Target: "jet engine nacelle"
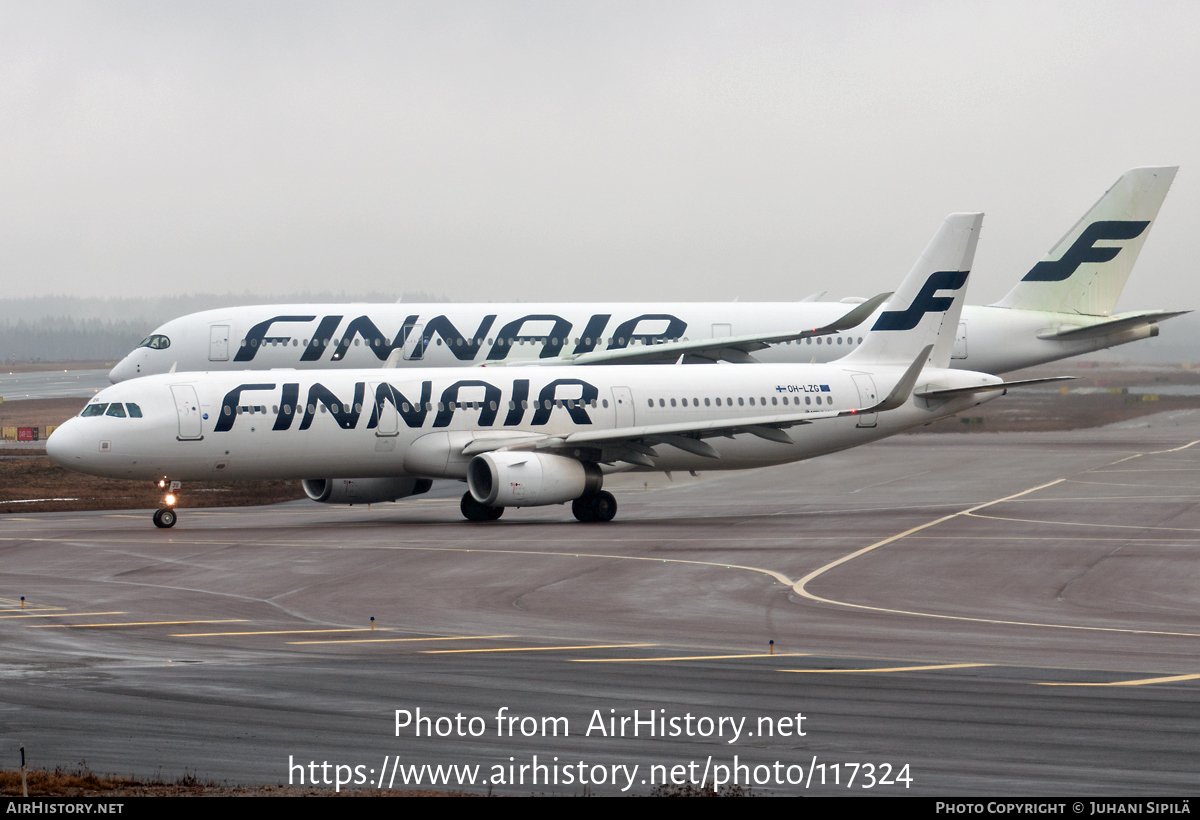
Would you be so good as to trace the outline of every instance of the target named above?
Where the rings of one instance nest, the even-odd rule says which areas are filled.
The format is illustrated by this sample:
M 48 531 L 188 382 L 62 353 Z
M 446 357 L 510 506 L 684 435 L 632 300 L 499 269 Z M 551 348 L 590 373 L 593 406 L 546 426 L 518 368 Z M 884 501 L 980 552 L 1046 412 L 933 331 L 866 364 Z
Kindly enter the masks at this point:
M 599 492 L 602 485 L 602 473 L 597 465 L 560 456 L 522 452 L 497 452 L 478 455 L 469 463 L 467 473 L 469 490 L 477 502 L 492 507 L 515 507 L 559 504 Z
M 401 478 L 329 479 L 310 479 L 302 481 L 303 489 L 310 499 L 321 503 L 338 504 L 368 504 L 394 501 L 401 498 L 428 492 L 432 484 L 431 479 Z

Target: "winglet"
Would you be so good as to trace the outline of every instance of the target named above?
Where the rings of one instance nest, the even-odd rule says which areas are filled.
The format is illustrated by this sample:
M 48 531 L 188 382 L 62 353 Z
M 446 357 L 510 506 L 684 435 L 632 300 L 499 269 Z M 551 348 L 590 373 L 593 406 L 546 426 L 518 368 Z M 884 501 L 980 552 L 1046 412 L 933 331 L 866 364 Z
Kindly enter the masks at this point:
M 878 404 L 859 412 L 865 413 L 886 411 L 900 408 L 907 402 L 933 350 L 934 345 L 927 345 L 917 356 L 886 398 Z
M 828 333 L 836 333 L 856 327 L 872 315 L 876 309 L 887 301 L 894 293 L 886 292 L 875 296 L 859 304 L 853 309 L 835 321 L 821 328 L 816 329 L 811 335 L 816 335 Z
M 384 369 L 397 369 L 403 352 L 401 348 L 394 348 L 389 355 L 387 359 L 381 367 Z

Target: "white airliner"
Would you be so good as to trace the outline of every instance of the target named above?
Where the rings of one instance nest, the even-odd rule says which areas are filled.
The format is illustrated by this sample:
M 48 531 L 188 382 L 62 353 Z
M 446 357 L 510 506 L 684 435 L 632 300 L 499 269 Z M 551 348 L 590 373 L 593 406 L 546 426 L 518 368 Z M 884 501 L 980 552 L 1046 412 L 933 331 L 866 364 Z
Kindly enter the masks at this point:
M 850 354 L 833 364 L 557 367 L 478 369 L 445 368 L 410 371 L 388 368 L 258 372 L 182 372 L 133 379 L 104 390 L 47 440 L 49 457 L 66 468 L 94 475 L 171 482 L 211 479 L 304 479 L 309 496 L 334 503 L 388 501 L 425 491 L 433 478 L 458 478 L 469 483 L 460 507 L 468 520 L 498 519 L 505 508 L 569 503 L 580 521 L 608 521 L 616 514 L 615 498 L 601 489 L 605 473 L 628 470 L 745 469 L 806 459 L 874 441 L 977 405 L 1011 387 L 995 375 L 949 368 L 982 214 L 955 214 L 947 218 L 885 309 Z M 174 526 L 176 514 L 169 504 L 153 518 L 159 527 Z M 340 474 L 363 478 L 335 481 Z
M 247 306 L 201 312 L 164 323 L 110 372 L 111 382 L 167 372 L 293 369 L 313 370 L 371 368 L 389 362 L 400 367 L 443 367 L 510 364 L 574 365 L 662 362 L 760 361 L 766 363 L 829 362 L 856 350 L 887 294 L 859 305 L 815 301 L 763 303 L 321 304 Z M 1150 167 L 1129 170 L 1010 292 L 994 306 L 965 306 L 956 329 L 950 367 L 999 374 L 1158 335 L 1158 322 L 1188 311 L 1144 311 L 1114 314 L 1115 306 L 1178 168 Z

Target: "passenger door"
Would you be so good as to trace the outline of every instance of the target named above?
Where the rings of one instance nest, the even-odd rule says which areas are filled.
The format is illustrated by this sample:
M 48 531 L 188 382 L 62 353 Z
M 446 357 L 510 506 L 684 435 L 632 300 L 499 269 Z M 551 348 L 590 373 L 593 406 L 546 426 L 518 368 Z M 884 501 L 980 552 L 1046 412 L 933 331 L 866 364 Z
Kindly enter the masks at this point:
M 965 322 L 960 322 L 958 328 L 955 339 L 952 355 L 952 359 L 965 359 L 968 357 L 967 336 L 967 326 Z
M 196 391 L 193 385 L 172 385 L 171 390 L 175 400 L 178 418 L 178 440 L 202 440 L 202 426 L 199 405 Z
M 209 361 L 228 361 L 229 357 L 229 337 L 230 325 L 213 325 L 210 329 L 210 338 Z
M 863 408 L 873 406 L 879 402 L 873 380 L 869 375 L 853 375 L 852 377 L 858 391 L 859 401 L 859 407 Z M 877 413 L 861 414 L 858 418 L 857 428 L 871 428 L 877 426 Z
M 386 398 L 380 399 L 372 398 L 376 403 L 375 409 L 378 416 L 378 423 L 375 433 L 377 437 L 391 437 L 398 436 L 398 411 L 394 404 Z M 378 389 L 381 385 L 377 383 L 370 383 L 371 397 L 380 396 Z
M 407 332 L 404 336 L 403 351 L 403 359 L 408 360 L 419 359 L 423 358 L 423 351 L 421 348 L 423 329 L 423 324 L 404 325 L 404 327 Z
M 612 394 L 615 413 L 616 427 L 632 427 L 635 423 L 635 416 L 632 393 L 628 387 L 612 387 Z

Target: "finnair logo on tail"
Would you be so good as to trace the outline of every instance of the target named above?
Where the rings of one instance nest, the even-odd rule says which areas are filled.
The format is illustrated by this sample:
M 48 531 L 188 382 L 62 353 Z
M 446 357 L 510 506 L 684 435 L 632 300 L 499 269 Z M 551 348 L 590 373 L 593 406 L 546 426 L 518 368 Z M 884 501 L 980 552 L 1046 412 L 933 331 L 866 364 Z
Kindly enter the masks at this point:
M 930 275 L 908 308 L 901 311 L 886 311 L 882 313 L 872 330 L 903 331 L 910 330 L 916 327 L 926 313 L 941 313 L 949 309 L 953 303 L 954 296 L 935 296 L 936 292 L 941 290 L 958 291 L 966 282 L 970 271 L 938 271 Z
M 1090 224 L 1058 261 L 1042 261 L 1036 264 L 1022 280 L 1028 282 L 1051 282 L 1062 281 L 1070 277 L 1082 263 L 1101 263 L 1111 261 L 1122 251 L 1120 247 L 1094 247 L 1094 243 L 1101 240 L 1129 240 L 1141 235 L 1150 223 L 1146 221 L 1098 221 Z

